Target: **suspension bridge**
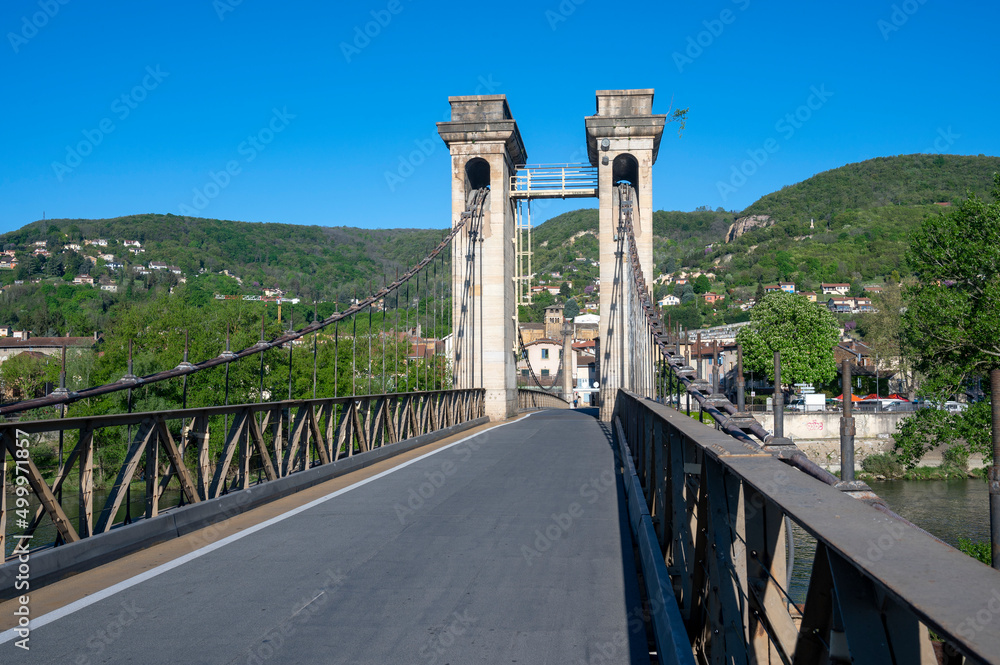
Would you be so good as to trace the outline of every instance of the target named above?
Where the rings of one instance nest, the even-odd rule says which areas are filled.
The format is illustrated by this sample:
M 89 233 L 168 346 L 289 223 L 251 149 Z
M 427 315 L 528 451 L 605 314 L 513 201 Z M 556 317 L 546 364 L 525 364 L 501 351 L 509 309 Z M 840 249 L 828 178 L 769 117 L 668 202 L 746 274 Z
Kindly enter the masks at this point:
M 653 90 L 598 91 L 596 113 L 585 118 L 589 164 L 532 167 L 505 96 L 451 97 L 452 119 L 437 126 L 451 154 L 452 224 L 444 239 L 411 269 L 339 312 L 271 338 L 231 351 L 229 330 L 218 356 L 191 362 L 186 347 L 176 366 L 136 376 L 130 355 L 121 379 L 104 385 L 61 387 L 49 395 L 0 407 L 3 469 L 0 538 L 7 560 L 0 569 L 0 645 L 7 663 L 155 662 L 890 663 L 1000 663 L 1000 575 L 895 515 L 864 483 L 835 477 L 809 460 L 789 438 L 767 431 L 687 363 L 682 332 L 663 324 L 646 280 L 652 269 L 652 173 L 667 116 L 653 114 Z M 597 197 L 600 211 L 600 408 L 569 409 L 568 393 L 517 385 L 516 364 L 523 353 L 517 323 L 522 217 L 533 198 Z M 394 344 L 415 326 L 450 322 L 448 343 Z M 138 393 L 173 386 L 177 404 L 161 410 L 134 409 Z M 30 453 L 35 441 L 59 442 L 59 468 L 46 477 Z M 215 404 L 188 404 L 188 383 L 221 376 Z M 311 394 L 298 394 L 293 354 L 307 352 L 312 341 Z M 275 402 L 274 360 L 288 354 L 288 398 Z M 124 408 L 100 415 L 77 413 L 77 405 L 116 397 Z M 323 395 L 317 379 L 330 365 L 351 379 Z M 124 440 L 124 456 L 106 470 L 102 450 Z M 243 399 L 231 404 L 230 368 L 243 377 Z M 431 306 L 409 316 L 421 293 Z M 114 478 L 107 489 L 97 486 L 100 472 Z M 318 353 L 320 335 L 333 354 Z M 259 385 L 245 377 L 258 366 Z

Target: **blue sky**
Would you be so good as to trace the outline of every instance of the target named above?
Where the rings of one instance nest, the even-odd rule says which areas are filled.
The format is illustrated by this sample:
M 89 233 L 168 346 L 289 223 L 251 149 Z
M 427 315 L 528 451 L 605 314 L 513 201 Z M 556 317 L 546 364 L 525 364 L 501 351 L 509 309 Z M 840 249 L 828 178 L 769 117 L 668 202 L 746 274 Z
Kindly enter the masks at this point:
M 449 161 L 434 125 L 448 115 L 448 95 L 506 93 L 533 164 L 584 160 L 584 116 L 594 113 L 596 89 L 655 87 L 655 112 L 687 106 L 690 118 L 682 138 L 668 125 L 654 171 L 654 208 L 689 210 L 701 205 L 740 210 L 765 194 L 828 169 L 877 156 L 929 152 L 1000 155 L 996 29 L 1000 10 L 994 3 L 937 0 L 816 2 L 727 0 L 693 3 L 614 3 L 595 0 L 451 4 L 401 0 L 344 3 L 249 0 L 176 0 L 170 3 L 64 0 L 7 0 L 0 9 L 0 71 L 3 144 L 0 161 L 0 233 L 43 218 L 97 218 L 151 212 L 240 220 L 371 227 L 447 227 L 449 209 Z M 571 201 L 549 205 L 535 221 L 590 202 Z

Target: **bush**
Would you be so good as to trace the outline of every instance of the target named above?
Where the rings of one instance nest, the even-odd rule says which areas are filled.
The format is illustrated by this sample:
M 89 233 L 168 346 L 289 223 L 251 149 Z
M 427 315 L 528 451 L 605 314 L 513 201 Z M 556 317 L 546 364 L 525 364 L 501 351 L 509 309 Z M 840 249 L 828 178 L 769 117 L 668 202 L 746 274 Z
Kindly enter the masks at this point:
M 970 539 L 966 538 L 959 538 L 959 550 L 977 559 L 987 565 L 991 565 L 991 547 L 989 542 L 974 542 Z
M 903 466 L 894 452 L 883 453 L 873 454 L 865 458 L 861 463 L 861 467 L 864 472 L 877 476 L 881 476 L 887 479 L 900 478 L 903 474 L 904 470 Z
M 942 455 L 942 466 L 948 468 L 953 468 L 962 472 L 968 472 L 969 451 L 967 447 L 963 445 L 951 445 Z

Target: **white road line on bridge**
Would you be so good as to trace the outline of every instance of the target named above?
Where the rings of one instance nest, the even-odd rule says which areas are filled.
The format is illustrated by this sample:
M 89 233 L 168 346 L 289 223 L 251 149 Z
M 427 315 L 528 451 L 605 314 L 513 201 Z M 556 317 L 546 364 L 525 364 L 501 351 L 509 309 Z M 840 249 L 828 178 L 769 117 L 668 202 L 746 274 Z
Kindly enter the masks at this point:
M 187 554 L 176 559 L 73 602 L 63 607 L 30 620 L 30 629 L 34 630 L 56 621 L 129 588 L 140 584 L 263 529 L 299 514 L 337 497 L 460 444 L 499 428 L 519 422 L 539 412 L 536 411 L 508 422 L 503 423 L 484 431 L 464 437 L 457 441 L 398 465 L 344 488 L 338 490 L 277 516 Z M 7 643 L 19 636 L 17 629 L 10 629 L 0 634 L 0 644 Z

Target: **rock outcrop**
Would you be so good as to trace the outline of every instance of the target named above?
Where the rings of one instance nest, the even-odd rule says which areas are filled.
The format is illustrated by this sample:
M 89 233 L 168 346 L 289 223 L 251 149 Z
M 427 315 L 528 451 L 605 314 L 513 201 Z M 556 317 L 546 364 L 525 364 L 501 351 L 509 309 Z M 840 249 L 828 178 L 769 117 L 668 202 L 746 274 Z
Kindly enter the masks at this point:
M 768 215 L 752 215 L 739 218 L 729 227 L 726 235 L 725 242 L 730 243 L 749 231 L 758 228 L 764 228 L 774 224 L 774 220 Z

